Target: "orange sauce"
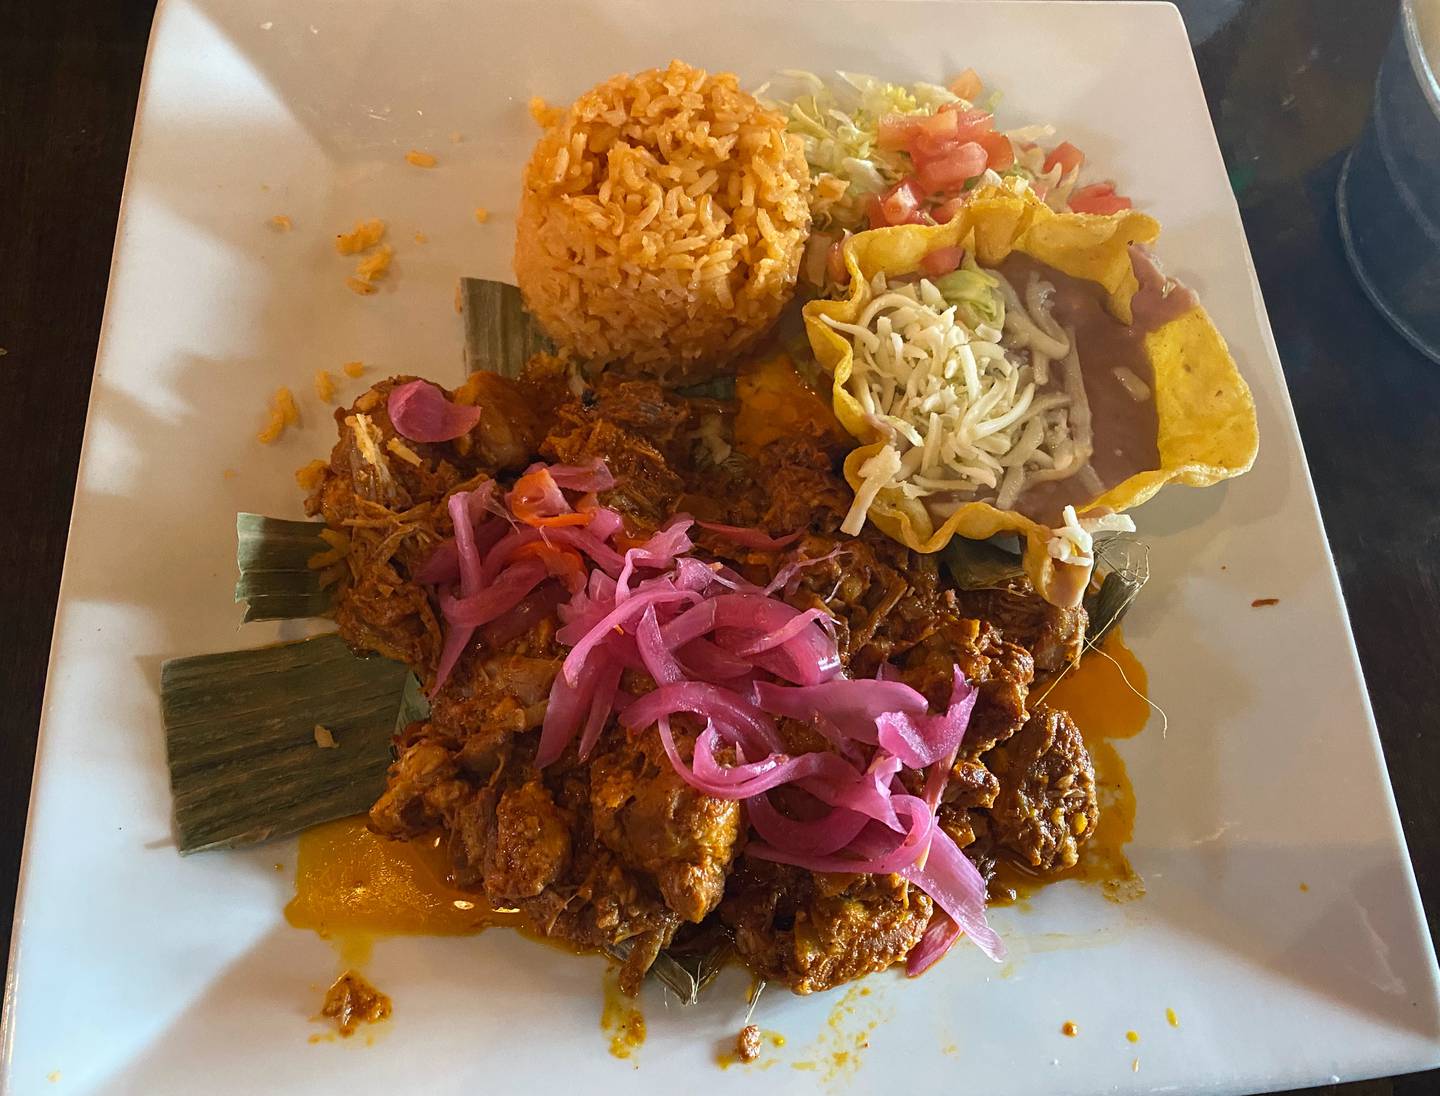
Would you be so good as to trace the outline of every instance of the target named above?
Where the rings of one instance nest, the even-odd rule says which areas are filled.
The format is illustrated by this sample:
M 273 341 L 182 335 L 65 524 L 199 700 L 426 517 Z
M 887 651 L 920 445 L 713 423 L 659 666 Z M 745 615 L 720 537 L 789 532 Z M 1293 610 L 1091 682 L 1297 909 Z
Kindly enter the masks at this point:
M 615 977 L 607 976 L 603 983 L 604 993 L 600 1023 L 602 1029 L 609 1037 L 610 1054 L 617 1059 L 629 1059 L 644 1042 L 646 1037 L 646 1023 L 636 1001 L 624 995 Z
M 361 816 L 315 826 L 300 835 L 296 874 L 296 894 L 284 910 L 290 925 L 311 930 L 336 943 L 348 965 L 363 963 L 374 937 L 401 934 L 461 935 L 476 933 L 494 925 L 520 925 L 524 919 L 518 912 L 491 909 L 480 894 L 455 887 L 449 877 L 448 858 L 437 837 L 407 841 L 391 841 L 370 832 Z
M 995 904 L 1007 904 L 1007 890 L 1015 895 L 1009 901 L 1026 899 L 1042 886 L 1065 878 L 1100 884 L 1106 896 L 1117 902 L 1141 896 L 1145 887 L 1123 851 L 1133 836 L 1136 805 L 1134 792 L 1123 761 L 1113 742 L 1139 734 L 1149 720 L 1150 708 L 1146 699 L 1148 680 L 1144 667 L 1125 643 L 1118 628 L 1112 631 L 1097 651 L 1088 651 L 1081 661 L 1051 685 L 1041 681 L 1031 688 L 1032 702 L 1042 699 L 1049 706 L 1068 710 L 1079 728 L 1094 763 L 1100 815 L 1094 835 L 1083 845 L 1077 865 L 1040 878 L 1009 861 L 1000 862 L 992 889 Z
M 739 407 L 734 429 L 735 444 L 743 452 L 754 456 L 773 440 L 797 434 L 805 434 L 822 440 L 842 443 L 848 440 L 832 411 L 828 401 L 804 383 L 788 355 L 779 353 L 745 362 L 740 366 L 736 380 L 736 393 Z

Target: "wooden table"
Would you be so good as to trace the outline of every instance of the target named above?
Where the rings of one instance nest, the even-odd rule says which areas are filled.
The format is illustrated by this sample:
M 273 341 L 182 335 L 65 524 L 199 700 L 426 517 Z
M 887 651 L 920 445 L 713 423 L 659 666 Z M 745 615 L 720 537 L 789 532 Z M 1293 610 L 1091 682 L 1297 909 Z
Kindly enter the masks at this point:
M 1409 347 L 1367 302 L 1343 259 L 1335 221 L 1334 192 L 1342 155 L 1363 125 L 1378 61 L 1394 19 L 1395 0 L 1182 0 L 1219 138 L 1240 204 L 1343 585 L 1404 825 L 1433 932 L 1440 907 L 1440 522 L 1440 369 Z M 0 687 L 7 708 L 0 743 L 0 935 L 7 945 L 54 609 L 121 190 L 154 0 L 12 0 L 0 6 L 0 349 L 0 509 L 9 527 L 0 540 Z M 1440 1091 L 1440 1072 L 1326 1089 L 1351 1096 L 1419 1096 Z

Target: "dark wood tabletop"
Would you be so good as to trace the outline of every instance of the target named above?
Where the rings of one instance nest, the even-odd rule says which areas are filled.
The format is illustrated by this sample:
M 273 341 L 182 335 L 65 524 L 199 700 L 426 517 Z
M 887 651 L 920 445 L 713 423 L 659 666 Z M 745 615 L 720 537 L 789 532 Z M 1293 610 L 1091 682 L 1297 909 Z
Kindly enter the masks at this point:
M 1380 55 L 1395 20 L 1396 0 L 1181 0 L 1216 127 L 1246 227 L 1342 583 L 1432 934 L 1440 914 L 1440 545 L 1440 368 L 1411 348 L 1366 301 L 1345 262 L 1336 225 L 1334 192 L 1343 155 L 1364 125 Z M 8 944 L 54 611 L 131 131 L 154 0 L 0 0 L 0 380 L 0 514 L 9 515 L 0 543 L 0 696 L 6 702 L 0 756 L 0 939 Z M 1349 1096 L 1415 1096 L 1440 1092 L 1440 1072 L 1319 1089 Z

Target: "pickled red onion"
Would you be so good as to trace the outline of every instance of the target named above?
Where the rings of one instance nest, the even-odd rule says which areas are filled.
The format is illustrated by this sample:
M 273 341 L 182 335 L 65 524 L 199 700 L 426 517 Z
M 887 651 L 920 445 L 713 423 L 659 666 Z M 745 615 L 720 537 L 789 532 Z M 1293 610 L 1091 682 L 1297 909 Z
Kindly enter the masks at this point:
M 691 557 L 690 520 L 681 517 L 643 542 L 626 539 L 623 519 L 588 496 L 575 505 L 565 491 L 603 490 L 614 483 L 602 462 L 586 466 L 531 466 L 523 499 L 513 490 L 502 506 L 490 482 L 448 500 L 456 537 L 439 545 L 416 573 L 435 586 L 447 630 L 435 689 L 444 682 L 479 626 L 486 644 L 502 643 L 557 607 L 563 623 L 555 637 L 571 647 L 551 687 L 535 763 L 548 766 L 574 741 L 581 760 L 591 755 L 613 714 L 633 732 L 654 725 L 673 768 L 686 783 L 716 798 L 745 801 L 755 834 L 747 855 L 820 871 L 898 873 L 933 898 L 938 912 L 907 960 L 911 974 L 934 963 L 964 931 L 992 958 L 1004 949 L 984 920 L 984 880 L 936 821 L 936 811 L 977 695 L 956 666 L 950 702 L 943 713 L 931 714 L 925 697 L 886 670 L 874 680 L 851 680 L 840 674 L 838 651 L 823 608 L 800 610 L 772 596 L 801 570 L 838 555 L 787 562 L 763 591 L 725 566 Z M 835 748 L 790 755 L 775 723 L 777 715 L 805 721 Z M 815 817 L 790 818 L 768 795 L 787 785 L 822 809 Z M 679 712 L 707 719 L 686 763 L 670 721 Z M 627 669 L 647 672 L 657 687 L 634 698 L 620 686 Z M 923 796 L 909 794 L 897 776 L 903 766 L 924 775 Z M 522 501 L 530 526 L 515 524 L 514 505 Z M 568 599 L 552 576 L 558 572 L 573 586 Z M 752 545 L 780 540 L 750 529 Z M 575 523 L 560 527 L 547 524 L 553 516 Z M 722 750 L 734 751 L 734 763 L 722 761 Z
M 427 381 L 417 380 L 396 387 L 390 392 L 387 403 L 388 416 L 397 433 L 410 441 L 433 443 L 449 441 L 464 435 L 478 424 L 482 416 L 481 408 L 458 405 L 450 401 L 440 388 Z

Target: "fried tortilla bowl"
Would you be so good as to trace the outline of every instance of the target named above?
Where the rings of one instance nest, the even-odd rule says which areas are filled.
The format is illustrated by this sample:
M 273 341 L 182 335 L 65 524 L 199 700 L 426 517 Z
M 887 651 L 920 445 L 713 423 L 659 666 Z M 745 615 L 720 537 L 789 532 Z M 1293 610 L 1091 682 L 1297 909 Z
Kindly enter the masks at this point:
M 845 460 L 845 475 L 852 488 L 861 488 L 861 468 L 888 440 L 882 427 L 865 410 L 850 387 L 854 354 L 850 342 L 821 318 L 854 324 L 872 299 L 871 279 L 914 274 L 925 256 L 941 248 L 962 247 L 984 267 L 994 267 L 1017 251 L 1066 274 L 1102 286 L 1109 314 L 1122 323 L 1132 322 L 1132 301 L 1140 287 L 1130 254 L 1130 246 L 1149 244 L 1159 236 L 1160 226 L 1152 217 L 1132 211 L 1106 216 L 1054 212 L 1035 198 L 992 187 L 982 190 L 948 223 L 936 226 L 908 225 L 862 232 L 846 241 L 844 254 L 851 281 L 848 299 L 813 301 L 804 309 L 808 338 L 819 362 L 832 376 L 832 401 L 838 419 L 861 444 Z M 1201 488 L 1246 472 L 1252 465 L 1259 444 L 1253 398 L 1222 338 L 1203 308 L 1197 305 L 1146 333 L 1143 348 L 1153 370 L 1160 467 L 1137 472 L 1075 508 L 1080 517 L 1122 512 L 1145 501 L 1171 481 Z M 1025 567 L 1032 584 L 1056 605 L 1077 605 L 1090 576 L 1090 566 L 1057 561 L 1047 549 L 1053 530 L 1016 510 L 1003 510 L 983 501 L 963 503 L 939 525 L 919 499 L 909 499 L 889 486 L 877 494 L 868 517 L 887 534 L 914 550 L 933 554 L 956 536 L 979 540 L 1010 532 L 1023 537 Z

